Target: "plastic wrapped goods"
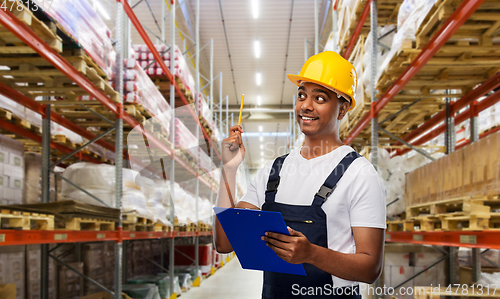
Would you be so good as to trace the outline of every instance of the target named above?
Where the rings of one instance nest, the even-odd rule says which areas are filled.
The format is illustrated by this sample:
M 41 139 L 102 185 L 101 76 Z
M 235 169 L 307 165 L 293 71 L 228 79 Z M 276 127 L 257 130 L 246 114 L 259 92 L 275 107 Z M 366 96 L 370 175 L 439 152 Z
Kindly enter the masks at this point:
M 175 294 L 180 294 L 182 291 L 179 282 L 179 278 L 178 276 L 174 276 L 174 288 L 173 292 L 177 293 Z M 165 278 L 167 282 L 167 285 L 170 286 L 170 275 L 167 273 L 160 273 L 156 275 L 159 277 L 164 278 Z
M 135 299 L 160 299 L 158 288 L 155 284 L 127 284 L 122 286 L 122 291 L 126 294 Z
M 135 53 L 134 58 L 138 59 L 140 65 L 146 70 L 147 67 L 148 75 L 153 76 L 165 76 L 163 70 L 157 62 L 156 63 L 154 57 L 146 45 L 134 45 L 134 49 Z M 175 61 L 175 70 L 173 75 L 181 79 L 187 89 L 194 91 L 195 89 L 195 82 L 193 77 L 181 51 L 176 44 L 174 49 Z M 166 45 L 157 45 L 155 46 L 168 69 L 170 70 L 170 51 L 167 51 Z
M 129 284 L 154 284 L 158 287 L 159 295 L 161 299 L 169 298 L 171 294 L 170 289 L 170 285 L 169 281 L 166 277 L 150 275 L 145 275 L 147 276 L 137 276 L 131 279 L 128 279 L 127 282 Z
M 403 157 L 399 156 L 394 157 L 391 159 L 389 154 L 386 149 L 381 148 L 377 149 L 379 154 L 378 159 L 378 171 L 387 193 L 386 202 L 391 203 L 387 208 L 387 215 L 390 216 L 401 214 L 405 211 L 405 191 L 406 179 L 405 174 L 432 161 L 420 155 L 411 158 L 407 160 Z M 370 160 L 373 158 L 370 152 Z
M 109 206 L 114 207 L 115 197 L 115 166 L 102 164 L 80 163 L 75 163 L 68 167 L 63 173 L 63 177 L 96 197 Z M 125 212 L 133 211 L 141 216 L 151 218 L 152 216 L 148 211 L 144 194 L 136 183 L 137 176 L 140 175 L 136 171 L 128 169 L 123 169 L 123 184 L 122 207 Z M 63 180 L 62 189 L 62 195 L 68 199 L 71 199 L 94 205 L 104 205 L 85 193 Z
M 500 272 L 496 272 L 494 273 L 481 273 L 481 275 L 479 281 L 478 280 L 477 285 L 487 286 L 492 285 L 498 285 L 500 282 Z
M 167 219 L 169 215 L 169 211 L 164 204 L 168 202 L 167 206 L 171 205 L 170 204 L 170 192 L 169 183 L 161 181 L 159 182 L 154 182 L 154 181 L 144 177 L 138 177 L 137 182 L 144 194 L 146 198 L 146 206 L 149 214 L 153 216 L 152 220 L 161 222 L 166 225 L 171 226 L 171 223 Z
M 208 125 L 211 129 L 214 127 L 213 116 L 213 114 L 205 99 L 205 98 L 200 92 L 199 97 L 198 103 L 199 115 L 200 115 L 205 119 Z
M 187 273 L 179 273 L 175 275 L 178 277 L 179 277 L 179 283 L 182 291 L 185 292 L 189 291 L 192 287 L 193 286 L 191 274 Z
M 140 104 L 146 108 L 149 113 L 153 115 L 153 119 L 146 120 L 148 124 L 154 124 L 159 123 L 168 136 L 169 132 L 171 116 L 171 110 L 170 106 L 158 89 L 149 77 L 135 60 L 136 59 L 125 59 L 124 64 L 127 68 L 124 75 L 124 101 L 128 103 L 135 103 Z
M 381 72 L 388 66 L 392 59 L 398 52 L 402 48 L 405 43 L 415 41 L 416 39 L 416 32 L 427 15 L 437 1 L 438 0 L 425 0 L 421 1 L 417 0 L 405 0 L 402 4 L 398 14 L 398 29 L 396 34 L 393 39 L 391 49 L 388 53 L 383 62 L 380 68 Z
M 175 183 L 174 186 L 174 204 L 175 214 L 180 224 L 196 223 L 196 209 L 195 196 L 180 186 L 179 184 Z M 212 209 L 213 207 L 209 200 L 205 198 L 199 198 L 198 220 L 206 224 L 211 224 L 210 218 L 212 214 Z
M 372 39 L 372 33 L 371 30 L 365 42 L 364 48 L 365 52 L 363 56 L 363 72 L 358 74 L 361 78 L 362 84 L 358 84 L 358 88 L 363 85 L 364 91 L 367 95 L 371 95 L 372 89 L 371 75 Z M 378 27 L 378 36 L 386 36 L 378 41 L 390 48 L 392 44 L 396 32 L 391 32 L 396 27 L 393 25 L 386 25 L 388 26 Z M 381 75 L 384 69 L 383 64 L 390 52 L 381 48 L 378 52 L 377 61 L 377 68 L 376 83 Z
M 45 0 L 35 0 L 41 8 L 45 8 L 47 13 L 64 27 L 69 34 L 74 38 L 83 46 L 85 50 L 100 67 L 107 73 L 109 77 L 112 77 L 113 69 L 115 63 L 116 55 L 111 42 L 111 32 L 104 22 L 87 0 L 59 0 L 53 5 L 43 5 Z
M 175 120 L 175 144 L 176 148 L 180 148 L 185 149 L 191 152 L 194 157 L 197 153 L 197 149 L 199 144 L 198 140 L 188 128 L 184 125 L 182 121 L 177 118 Z

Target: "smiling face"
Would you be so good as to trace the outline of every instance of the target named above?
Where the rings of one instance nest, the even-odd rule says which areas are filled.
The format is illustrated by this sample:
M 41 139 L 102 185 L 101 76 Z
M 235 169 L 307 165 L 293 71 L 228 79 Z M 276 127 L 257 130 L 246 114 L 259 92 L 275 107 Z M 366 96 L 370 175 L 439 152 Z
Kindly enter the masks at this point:
M 298 97 L 295 106 L 296 118 L 301 130 L 307 137 L 322 138 L 328 138 L 335 134 L 338 135 L 340 121 L 345 115 L 349 108 L 349 103 L 342 97 L 338 98 L 336 93 L 320 85 L 313 83 L 306 82 L 301 84 L 298 90 Z

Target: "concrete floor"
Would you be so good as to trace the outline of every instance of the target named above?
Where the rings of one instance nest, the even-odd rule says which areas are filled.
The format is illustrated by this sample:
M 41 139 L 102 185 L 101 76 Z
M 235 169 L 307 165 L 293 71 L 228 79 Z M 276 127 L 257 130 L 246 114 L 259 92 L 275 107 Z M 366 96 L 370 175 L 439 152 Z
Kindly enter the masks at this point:
M 232 299 L 236 298 L 241 299 L 257 299 L 261 298 L 263 276 L 263 272 L 259 271 L 247 270 L 242 269 L 238 260 L 234 258 L 222 268 L 217 271 L 214 275 L 209 277 L 201 283 L 200 287 L 194 288 L 185 293 L 181 293 L 180 299 Z

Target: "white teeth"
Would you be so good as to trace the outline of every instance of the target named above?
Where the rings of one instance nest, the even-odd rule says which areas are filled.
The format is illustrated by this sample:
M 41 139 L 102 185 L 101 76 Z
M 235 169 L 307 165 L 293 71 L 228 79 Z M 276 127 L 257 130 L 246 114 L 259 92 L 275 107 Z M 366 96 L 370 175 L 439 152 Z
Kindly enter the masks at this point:
M 310 118 L 302 116 L 302 119 L 305 120 L 313 120 L 316 118 Z

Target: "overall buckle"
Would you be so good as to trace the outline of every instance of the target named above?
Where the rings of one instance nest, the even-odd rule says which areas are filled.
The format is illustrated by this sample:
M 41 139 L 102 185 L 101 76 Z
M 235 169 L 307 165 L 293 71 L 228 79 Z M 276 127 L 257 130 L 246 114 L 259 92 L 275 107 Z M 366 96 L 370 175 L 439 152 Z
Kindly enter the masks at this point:
M 277 181 L 271 181 L 267 183 L 267 189 L 265 193 L 274 192 L 276 192 L 279 184 L 280 182 L 280 178 L 279 176 Z
M 327 198 L 327 197 L 331 195 L 331 194 L 335 188 L 330 188 L 324 185 L 322 185 L 316 194 L 316 196 L 322 197 L 324 202 Z

